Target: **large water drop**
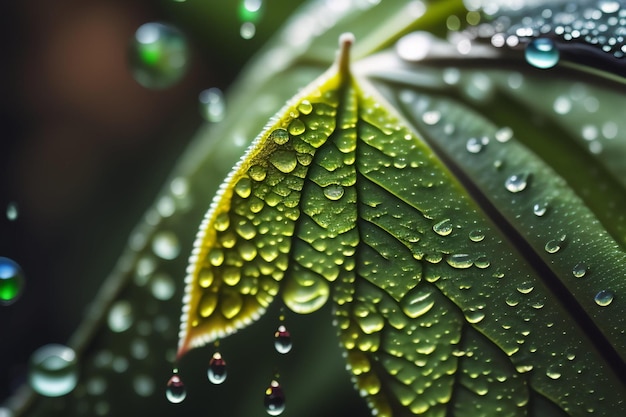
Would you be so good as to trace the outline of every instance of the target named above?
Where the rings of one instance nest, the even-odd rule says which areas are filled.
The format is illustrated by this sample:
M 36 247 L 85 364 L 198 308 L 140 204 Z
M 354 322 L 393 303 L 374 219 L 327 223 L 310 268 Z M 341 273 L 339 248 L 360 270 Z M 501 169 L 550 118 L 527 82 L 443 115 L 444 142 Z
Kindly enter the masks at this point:
M 181 402 L 185 399 L 187 394 L 184 384 L 179 376 L 175 373 L 170 378 L 167 383 L 166 388 L 166 398 L 172 403 L 176 404 Z
M 5 257 L 0 257 L 0 305 L 9 305 L 18 300 L 24 289 L 25 280 L 23 272 L 21 268 L 17 263 L 10 259 Z
M 268 414 L 272 416 L 277 416 L 281 414 L 285 409 L 285 397 L 281 386 L 277 380 L 272 380 L 269 387 L 265 391 L 265 395 L 264 402 L 265 408 Z
M 214 384 L 221 384 L 226 380 L 227 374 L 226 362 L 225 361 L 219 352 L 215 352 L 210 360 L 208 369 L 207 374 L 209 381 Z
M 140 26 L 135 33 L 130 50 L 130 63 L 133 76 L 140 85 L 152 89 L 162 89 L 170 87 L 179 81 L 186 73 L 189 61 L 189 54 L 187 41 L 182 33 L 172 26 L 151 21 Z
M 595 295 L 594 300 L 595 301 L 597 305 L 604 307 L 604 306 L 608 306 L 613 301 L 614 297 L 614 295 L 612 291 L 608 290 L 601 290 Z
M 528 43 L 525 50 L 525 57 L 527 62 L 531 65 L 537 68 L 544 69 L 552 68 L 558 63 L 560 55 L 559 50 L 551 39 L 547 38 L 537 38 Z
M 289 352 L 292 348 L 292 342 L 290 333 L 284 325 L 280 325 L 274 335 L 274 345 L 277 352 L 284 354 Z
M 449 219 L 445 219 L 433 225 L 433 231 L 435 231 L 438 235 L 443 236 L 447 236 L 451 234 L 453 230 L 453 226 L 451 220 Z
M 37 349 L 32 355 L 30 359 L 30 365 L 28 378 L 30 386 L 37 392 L 42 395 L 50 397 L 56 397 L 65 395 L 72 391 L 76 386 L 78 379 L 78 364 L 75 352 L 70 348 L 66 346 L 57 344 L 48 344 Z

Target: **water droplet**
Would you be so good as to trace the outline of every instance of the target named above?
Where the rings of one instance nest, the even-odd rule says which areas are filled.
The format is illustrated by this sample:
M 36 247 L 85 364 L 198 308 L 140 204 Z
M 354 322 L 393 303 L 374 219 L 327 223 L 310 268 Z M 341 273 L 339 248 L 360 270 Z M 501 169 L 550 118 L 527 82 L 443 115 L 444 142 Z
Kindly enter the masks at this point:
M 546 212 L 548 207 L 548 203 L 544 201 L 545 202 L 539 202 L 534 204 L 533 207 L 533 213 L 537 216 L 539 217 L 543 216 Z
M 553 104 L 553 108 L 556 113 L 559 114 L 563 115 L 569 113 L 572 107 L 572 103 L 568 97 L 564 96 L 560 96 L 555 99 L 555 100 Z
M 475 324 L 481 322 L 485 317 L 485 313 L 481 311 L 477 310 L 478 311 L 468 311 L 465 315 L 466 320 L 471 324 Z
M 23 272 L 21 268 L 17 263 L 10 259 L 5 257 L 0 257 L 0 305 L 9 305 L 18 300 L 23 291 L 25 283 L 25 280 Z
M 253 38 L 255 36 L 256 32 L 256 27 L 254 23 L 250 22 L 245 22 L 241 25 L 240 30 L 240 36 L 244 39 L 248 40 Z
M 483 145 L 480 139 L 474 137 L 467 140 L 466 147 L 467 151 L 474 154 L 478 153 L 482 150 L 483 146 Z
M 550 378 L 555 380 L 560 378 L 561 377 L 561 373 L 557 366 L 550 366 L 546 371 L 546 376 Z
M 66 346 L 57 344 L 48 344 L 37 349 L 32 355 L 30 359 L 29 370 L 29 384 L 34 390 L 42 395 L 50 397 L 56 397 L 65 395 L 72 391 L 76 386 L 78 379 L 78 364 L 75 352 L 70 348 Z
M 180 247 L 179 242 L 177 236 L 173 232 L 165 231 L 160 231 L 153 237 L 152 244 L 152 249 L 155 254 L 161 258 L 166 260 L 170 260 L 175 259 L 179 255 L 180 251 Z
M 289 125 L 288 130 L 290 134 L 295 135 L 301 135 L 307 129 L 302 121 L 298 119 L 294 119 Z
M 276 151 L 270 155 L 269 159 L 273 166 L 283 173 L 290 173 L 296 168 L 297 164 L 297 160 L 295 152 L 286 150 L 280 150 Z
M 403 59 L 410 61 L 419 61 L 426 57 L 430 51 L 433 41 L 432 35 L 427 32 L 418 31 L 418 32 L 409 33 L 398 40 L 396 44 L 396 53 Z
M 546 243 L 544 248 L 547 253 L 553 254 L 557 252 L 561 249 L 566 237 L 567 236 L 563 235 L 559 237 L 560 238 L 550 240 Z
M 282 145 L 288 142 L 289 140 L 289 136 L 288 132 L 284 129 L 275 129 L 270 133 L 269 138 L 273 141 L 278 145 Z
M 263 14 L 264 8 L 263 0 L 241 0 L 239 10 L 239 15 L 240 21 L 245 22 L 258 22 L 261 18 Z
M 585 264 L 583 263 L 579 263 L 574 266 L 572 270 L 572 274 L 577 278 L 581 278 L 585 276 L 587 272 L 587 268 Z
M 277 352 L 284 354 L 288 353 L 292 347 L 292 342 L 290 333 L 284 325 L 280 325 L 274 335 L 274 345 Z
M 311 113 L 313 109 L 313 107 L 309 100 L 303 100 L 303 101 L 299 103 L 297 107 L 299 112 L 302 114 L 307 115 Z
M 202 117 L 209 122 L 219 122 L 224 118 L 225 110 L 225 105 L 223 93 L 219 88 L 211 88 L 204 90 L 199 94 L 200 112 Z
M 114 303 L 109 312 L 107 320 L 110 330 L 117 333 L 123 332 L 130 328 L 134 320 L 131 303 L 126 300 L 119 300 Z
M 285 397 L 281 386 L 277 380 L 272 380 L 269 387 L 265 391 L 265 395 L 264 402 L 265 408 L 268 414 L 272 416 L 277 416 L 281 414 L 285 409 Z
M 474 264 L 469 254 L 454 254 L 446 257 L 446 262 L 451 266 L 458 269 L 465 269 L 470 267 Z
M 168 381 L 166 387 L 166 398 L 172 403 L 176 404 L 182 402 L 186 397 L 186 390 L 184 384 L 180 378 L 175 371 Z
M 164 301 L 169 300 L 174 295 L 175 289 L 175 285 L 174 280 L 167 274 L 163 272 L 154 275 L 151 281 L 151 290 L 152 294 L 156 299 Z
M 6 216 L 9 221 L 13 221 L 17 219 L 19 214 L 17 203 L 13 202 L 11 202 L 7 205 L 6 212 Z
M 602 12 L 608 14 L 612 14 L 618 12 L 620 9 L 620 4 L 618 1 L 614 0 L 599 0 L 598 5 L 598 6 Z
M 263 166 L 259 165 L 254 165 L 250 167 L 248 171 L 248 175 L 255 181 L 263 181 L 265 178 L 267 174 L 266 170 Z
M 505 182 L 505 187 L 509 192 L 516 193 L 522 191 L 527 187 L 530 174 L 526 173 L 522 173 L 520 174 L 515 174 L 508 177 Z
M 473 242 L 479 242 L 483 240 L 484 240 L 485 236 L 481 229 L 478 229 L 470 231 L 469 235 L 469 239 Z
M 324 188 L 323 192 L 327 199 L 335 201 L 338 200 L 344 195 L 344 187 L 340 185 L 335 184 L 331 184 Z
M 506 126 L 501 128 L 495 132 L 495 137 L 498 142 L 504 143 L 509 141 L 513 136 L 513 131 L 511 127 Z
M 186 39 L 180 31 L 172 26 L 160 23 L 152 22 L 141 25 L 135 33 L 130 52 L 130 63 L 133 76 L 140 85 L 152 89 L 161 89 L 169 87 L 178 82 L 185 75 L 188 65 L 189 53 Z
M 537 38 L 528 43 L 525 50 L 525 57 L 527 62 L 534 67 L 542 69 L 547 69 L 553 67 L 558 63 L 560 54 L 558 49 L 552 40 L 548 38 Z
M 453 226 L 451 220 L 449 219 L 445 219 L 433 225 L 433 231 L 434 231 L 441 236 L 447 236 L 451 234 L 453 230 Z
M 601 290 L 595 295 L 594 300 L 595 301 L 597 305 L 604 307 L 604 306 L 608 306 L 613 301 L 614 297 L 614 295 L 612 291 L 608 290 Z
M 227 374 L 226 362 L 225 361 L 219 352 L 215 352 L 209 362 L 209 365 L 207 373 L 209 381 L 214 384 L 221 384 L 226 380 Z

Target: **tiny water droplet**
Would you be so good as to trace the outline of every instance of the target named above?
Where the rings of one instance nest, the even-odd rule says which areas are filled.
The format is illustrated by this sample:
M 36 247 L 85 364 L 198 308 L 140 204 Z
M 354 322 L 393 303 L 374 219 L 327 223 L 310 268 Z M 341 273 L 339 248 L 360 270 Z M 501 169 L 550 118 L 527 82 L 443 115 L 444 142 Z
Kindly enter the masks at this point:
M 585 264 L 583 263 L 579 263 L 574 266 L 572 270 L 572 274 L 577 278 L 581 278 L 585 276 L 587 272 L 587 268 Z
M 505 187 L 510 193 L 515 193 L 523 191 L 527 187 L 530 174 L 526 173 L 521 173 L 519 174 L 515 174 L 508 177 L 505 182 Z
M 558 49 L 554 43 L 554 41 L 548 38 L 536 38 L 527 44 L 525 51 L 525 57 L 527 62 L 531 65 L 537 68 L 544 69 L 552 68 L 558 63 L 560 55 Z
M 22 293 L 25 285 L 25 278 L 21 267 L 14 261 L 5 257 L 0 257 L 0 305 L 8 305 L 12 304 L 18 300 Z
M 343 196 L 345 191 L 343 186 L 335 184 L 331 184 L 324 188 L 323 192 L 327 199 L 335 201 L 338 200 Z
M 39 348 L 32 354 L 30 359 L 28 379 L 31 387 L 40 394 L 49 397 L 56 397 L 66 395 L 74 389 L 78 381 L 78 363 L 75 351 L 66 346 L 57 344 L 49 344 Z
M 595 295 L 594 300 L 595 301 L 597 305 L 604 307 L 604 306 L 608 306 L 613 301 L 614 297 L 614 295 L 612 291 L 608 290 L 601 290 Z
M 265 391 L 264 405 L 267 413 L 272 416 L 277 416 L 283 413 L 286 405 L 285 401 L 285 397 L 281 386 L 277 380 L 272 380 L 269 386 Z
M 166 398 L 172 403 L 176 404 L 181 402 L 185 399 L 187 394 L 186 391 L 185 386 L 178 374 L 175 372 L 170 378 L 167 383 L 166 388 Z
M 181 32 L 173 26 L 155 22 L 150 22 L 140 26 L 135 33 L 130 51 L 130 63 L 133 76 L 138 83 L 144 87 L 152 89 L 162 89 L 170 87 L 179 81 L 187 71 L 189 56 L 187 41 Z
M 292 342 L 290 333 L 284 325 L 280 325 L 274 335 L 274 345 L 277 352 L 284 354 L 288 353 L 292 348 Z
M 449 219 L 445 219 L 433 225 L 433 231 L 434 231 L 441 236 L 447 236 L 451 234 L 453 230 L 453 226 L 451 220 Z
M 211 88 L 204 90 L 199 94 L 200 112 L 202 117 L 209 122 L 219 122 L 224 118 L 225 112 L 225 103 L 222 91 L 218 88 Z
M 539 217 L 543 216 L 546 212 L 548 207 L 548 203 L 544 201 L 545 202 L 539 202 L 534 204 L 533 207 L 533 213 L 537 216 Z
M 11 202 L 7 205 L 6 212 L 6 216 L 9 221 L 13 221 L 17 219 L 19 214 L 17 203 L 13 202 Z
M 209 367 L 207 373 L 209 381 L 214 384 L 219 384 L 223 383 L 226 379 L 227 375 L 226 363 L 219 352 L 215 352 L 209 362 Z

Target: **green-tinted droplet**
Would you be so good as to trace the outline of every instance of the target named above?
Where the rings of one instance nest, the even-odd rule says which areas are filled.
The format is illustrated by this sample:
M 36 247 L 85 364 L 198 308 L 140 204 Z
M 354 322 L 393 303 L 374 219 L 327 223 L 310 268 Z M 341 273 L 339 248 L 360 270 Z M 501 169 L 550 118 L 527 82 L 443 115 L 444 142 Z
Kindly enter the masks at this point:
M 267 174 L 266 169 L 262 166 L 258 165 L 254 165 L 250 167 L 248 171 L 248 175 L 255 181 L 263 181 L 265 178 Z
M 251 178 L 243 177 L 238 180 L 238 181 L 235 186 L 234 189 L 237 195 L 238 195 L 242 198 L 247 198 L 250 196 L 252 189 L 252 183 L 250 179 Z
M 270 161 L 275 168 L 284 173 L 290 173 L 296 168 L 297 164 L 297 159 L 294 151 L 275 151 L 270 157 Z
M 434 231 L 441 236 L 447 236 L 451 234 L 453 229 L 453 227 L 452 223 L 450 219 L 445 219 L 433 225 L 433 231 Z
M 469 239 L 473 242 L 479 242 L 483 240 L 484 240 L 485 236 L 483 232 L 481 230 L 477 229 L 475 230 L 470 231 L 469 235 Z
M 528 186 L 529 174 L 527 173 L 522 173 L 518 174 L 515 174 L 508 177 L 505 182 L 505 187 L 509 192 L 514 193 L 520 192 L 524 190 Z
M 474 264 L 469 254 L 454 254 L 446 257 L 446 262 L 451 266 L 458 269 L 465 269 L 470 267 Z
M 255 36 L 256 32 L 256 26 L 254 23 L 250 22 L 244 22 L 240 27 L 240 36 L 244 39 L 249 40 L 247 39 L 251 39 Z
M 324 188 L 324 196 L 330 200 L 339 200 L 344 194 L 344 187 L 340 185 L 332 184 Z
M 29 384 L 35 391 L 42 395 L 50 397 L 56 397 L 65 395 L 72 391 L 76 386 L 78 379 L 78 362 L 75 352 L 67 346 L 55 344 L 48 344 L 37 349 L 32 355 L 30 359 L 29 370 Z
M 225 112 L 225 103 L 222 91 L 218 88 L 211 88 L 204 90 L 199 94 L 200 114 L 206 120 L 210 122 L 219 122 L 224 118 Z
M 544 69 L 552 68 L 558 63 L 560 55 L 559 51 L 554 42 L 554 41 L 548 38 L 537 38 L 528 43 L 525 50 L 525 57 L 527 62 L 531 65 L 537 68 Z
M 152 249 L 155 254 L 159 257 L 166 260 L 170 260 L 174 259 L 179 255 L 180 251 L 180 246 L 179 241 L 177 237 L 173 232 L 165 231 L 161 231 L 156 234 L 153 238 L 152 243 Z
M 583 263 L 578 263 L 573 267 L 572 272 L 573 275 L 578 278 L 581 278 L 585 276 L 587 272 L 587 268 L 585 264 Z
M 23 291 L 25 283 L 24 275 L 20 266 L 12 260 L 4 257 L 0 257 L 0 305 L 9 305 L 18 300 Z
M 553 254 L 559 251 L 562 247 L 566 237 L 567 236 L 563 235 L 556 239 L 552 239 L 550 240 L 546 243 L 544 248 L 547 253 Z
M 303 100 L 297 107 L 299 112 L 303 114 L 307 115 L 311 113 L 313 109 L 313 107 L 309 100 Z
M 7 205 L 6 212 L 6 216 L 9 221 L 13 221 L 17 219 L 19 214 L 17 203 L 13 202 L 11 202 Z
M 284 129 L 275 129 L 275 130 L 271 132 L 270 137 L 276 144 L 281 145 L 286 144 L 289 140 L 289 136 L 288 132 Z
M 469 311 L 465 313 L 465 317 L 468 322 L 472 324 L 475 324 L 481 322 L 485 317 L 485 313 L 481 311 L 477 310 L 475 311 Z
M 290 124 L 288 128 L 290 134 L 295 135 L 301 135 L 307 129 L 302 121 L 298 119 L 294 119 Z
M 614 297 L 614 295 L 612 291 L 608 290 L 601 290 L 595 295 L 594 300 L 595 301 L 597 305 L 604 307 L 604 306 L 608 306 L 613 301 Z
M 176 83 L 183 77 L 187 70 L 189 61 L 189 54 L 187 42 L 183 34 L 177 29 L 172 26 L 160 23 L 152 22 L 141 25 L 135 33 L 130 51 L 130 63 L 133 76 L 140 85 L 152 89 L 161 89 L 169 87 Z
M 264 10 L 264 4 L 263 0 L 241 0 L 239 8 L 239 18 L 241 22 L 248 22 L 255 23 L 259 21 L 262 17 Z

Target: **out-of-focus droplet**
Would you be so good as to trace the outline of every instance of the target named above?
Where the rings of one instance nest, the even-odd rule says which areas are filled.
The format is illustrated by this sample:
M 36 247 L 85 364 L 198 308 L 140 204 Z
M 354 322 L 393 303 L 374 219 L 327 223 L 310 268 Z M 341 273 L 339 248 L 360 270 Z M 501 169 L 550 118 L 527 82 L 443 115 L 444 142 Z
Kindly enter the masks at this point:
M 611 14 L 615 13 L 619 11 L 621 7 L 619 1 L 615 0 L 599 0 L 598 5 L 598 6 L 602 12 L 607 14 Z
M 264 10 L 264 4 L 263 0 L 241 0 L 239 8 L 239 18 L 241 22 L 248 22 L 257 23 L 262 18 Z
M 13 202 L 11 202 L 7 205 L 6 212 L 6 216 L 9 221 L 14 221 L 18 218 L 19 214 L 17 203 Z
M 290 333 L 284 325 L 280 325 L 274 335 L 274 345 L 277 352 L 284 354 L 288 353 L 292 348 L 292 342 Z
M 400 38 L 396 44 L 396 51 L 401 58 L 410 61 L 419 61 L 426 57 L 430 51 L 433 41 L 432 35 L 427 32 L 418 31 L 410 33 Z
M 558 49 L 552 40 L 548 38 L 536 38 L 527 44 L 525 51 L 525 57 L 527 62 L 534 67 L 542 69 L 546 69 L 554 67 L 559 61 L 560 54 Z
M 180 246 L 179 241 L 177 237 L 173 232 L 165 231 L 160 231 L 153 237 L 152 244 L 152 249 L 155 254 L 159 257 L 166 260 L 170 260 L 175 259 L 179 255 L 180 251 Z
M 130 50 L 130 63 L 133 76 L 138 83 L 144 87 L 152 89 L 162 89 L 170 87 L 179 81 L 186 73 L 189 63 L 189 52 L 186 38 L 179 30 L 172 26 L 156 22 L 150 22 L 140 26 L 135 33 Z
M 225 112 L 225 105 L 223 93 L 219 88 L 210 88 L 202 91 L 199 95 L 200 111 L 203 118 L 210 122 L 219 122 L 224 118 Z
M 256 27 L 254 23 L 250 22 L 243 22 L 240 28 L 240 35 L 243 39 L 247 39 L 245 40 L 251 39 L 255 36 L 256 32 Z
M 176 404 L 181 402 L 185 399 L 187 394 L 184 383 L 175 370 L 173 374 L 168 381 L 166 387 L 166 398 L 172 403 Z
M 208 369 L 207 374 L 209 381 L 214 384 L 220 384 L 225 381 L 227 376 L 227 372 L 226 363 L 222 356 L 219 352 L 215 352 L 210 360 Z
M 14 261 L 5 257 L 0 257 L 0 305 L 9 305 L 18 300 L 23 291 L 25 284 L 25 280 L 23 272 L 20 266 Z
M 134 321 L 132 306 L 130 302 L 126 300 L 117 300 L 112 306 L 109 312 L 107 320 L 109 328 L 114 332 L 118 333 L 123 332 L 130 328 Z
M 42 395 L 50 397 L 56 397 L 65 395 L 72 391 L 76 386 L 78 379 L 78 364 L 75 352 L 70 348 L 66 346 L 57 344 L 48 344 L 37 349 L 32 355 L 30 359 L 29 378 L 29 384 L 35 391 Z
M 286 405 L 284 393 L 281 386 L 277 380 L 272 380 L 269 386 L 265 391 L 264 405 L 267 413 L 272 416 L 277 416 L 283 413 Z

